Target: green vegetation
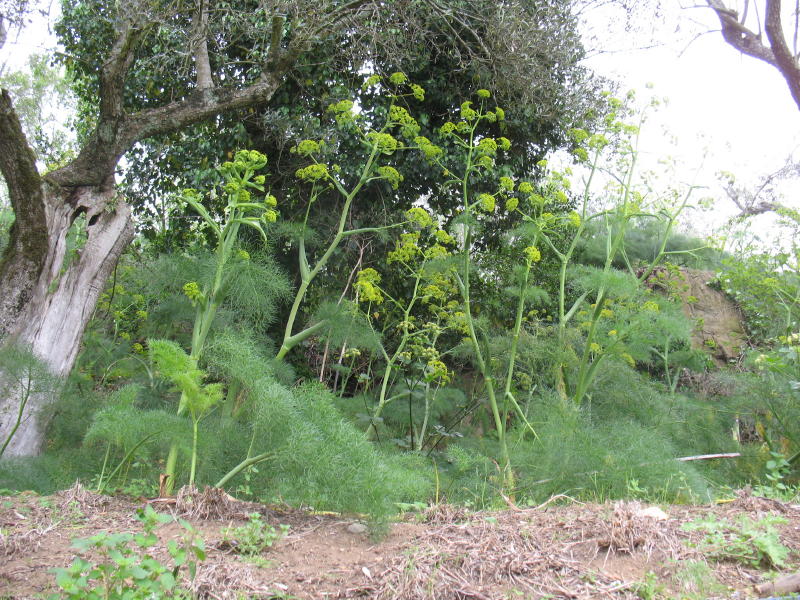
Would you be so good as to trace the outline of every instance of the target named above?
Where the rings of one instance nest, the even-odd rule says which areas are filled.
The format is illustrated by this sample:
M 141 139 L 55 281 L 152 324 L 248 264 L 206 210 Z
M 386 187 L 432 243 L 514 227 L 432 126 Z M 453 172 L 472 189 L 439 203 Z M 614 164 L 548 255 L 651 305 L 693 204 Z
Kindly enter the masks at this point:
M 259 555 L 270 547 L 288 532 L 289 526 L 281 525 L 279 530 L 263 522 L 260 514 L 252 512 L 246 525 L 238 527 L 229 527 L 223 533 L 223 541 L 237 553 L 253 558 Z
M 698 546 L 701 551 L 708 556 L 718 560 L 732 560 L 755 566 L 763 565 L 767 567 L 780 568 L 784 566 L 790 550 L 781 543 L 775 525 L 789 522 L 785 518 L 770 516 L 754 521 L 745 515 L 741 516 L 735 524 L 724 519 L 720 520 L 712 516 L 686 524 L 682 527 L 687 531 L 698 530 L 706 534 Z
M 155 531 L 158 525 L 171 521 L 172 517 L 157 513 L 149 506 L 138 512 L 137 517 L 143 529 L 143 533 L 99 533 L 89 538 L 73 540 L 72 547 L 88 557 L 77 556 L 69 567 L 54 569 L 57 584 L 61 592 L 50 597 L 54 599 L 63 598 L 109 600 L 156 598 L 192 598 L 190 592 L 180 586 L 179 572 L 186 570 L 193 579 L 198 562 L 206 559 L 203 541 L 189 524 L 183 520 L 178 521 L 184 532 L 182 541 L 169 540 L 166 545 L 172 564 L 168 567 L 153 556 L 155 547 L 160 544 Z
M 2 346 L 3 393 L 21 398 L 14 419 L 22 421 L 30 399 L 55 395 L 43 455 L 0 461 L 0 488 L 49 492 L 81 479 L 100 492 L 152 495 L 179 487 L 213 485 L 250 499 L 368 515 L 376 531 L 404 507 L 447 501 L 479 508 L 537 504 L 558 493 L 595 501 L 631 497 L 653 502 L 705 502 L 736 486 L 752 483 L 759 494 L 782 499 L 795 497 L 800 459 L 800 300 L 798 214 L 782 208 L 780 225 L 788 232 L 789 248 L 720 247 L 679 230 L 682 215 L 696 204 L 691 186 L 666 198 L 653 198 L 637 175 L 638 137 L 645 120 L 634 99 L 591 93 L 580 116 L 567 108 L 531 134 L 536 118 L 525 112 L 520 89 L 482 87 L 500 76 L 475 67 L 468 82 L 458 73 L 459 98 L 446 88 L 446 68 L 425 48 L 407 73 L 371 57 L 328 76 L 331 90 L 321 91 L 313 81 L 283 92 L 299 105 L 271 106 L 257 128 L 232 130 L 228 118 L 192 125 L 209 138 L 176 135 L 157 153 L 158 139 L 147 140 L 131 152 L 127 183 L 141 228 L 100 297 L 74 371 L 66 382 L 54 382 L 25 349 Z M 128 581 L 157 593 L 177 593 L 173 572 L 201 555 L 194 541 L 169 549 L 175 566 L 163 567 L 146 554 L 155 542 L 147 519 L 145 535 L 105 535 L 80 543 L 105 555 L 98 565 L 81 560 L 58 575 L 64 594 L 123 594 Z M 687 267 L 714 270 L 718 287 L 743 310 L 751 345 L 738 368 L 713 366 L 717 341 L 692 339 L 704 326 L 686 315 L 695 302 L 681 285 Z M 710 554 L 779 567 L 785 558 L 771 522 L 700 522 Z M 282 534 L 256 517 L 225 535 L 239 553 L 258 555 Z M 95 42 L 83 2 L 61 24 L 72 51 Z M 96 73 L 69 62 L 70 82 L 78 91 L 84 120 L 97 109 L 86 91 Z M 127 101 L 145 107 L 168 88 L 136 71 L 143 84 Z M 76 214 L 66 260 L 79 260 L 89 223 Z M 0 203 L 0 246 L 14 218 Z M 737 459 L 677 461 L 719 453 L 741 453 Z M 648 578 L 639 588 L 641 597 L 656 597 L 657 585 Z M 286 139 L 258 138 L 279 121 Z M 233 69 L 227 77 L 247 80 L 249 74 Z M 566 151 L 560 159 L 545 159 L 554 148 Z M 316 74 L 312 64 L 302 64 L 297 72 Z M 161 30 L 164 45 L 178 43 Z M 139 571 L 127 563 L 144 559 Z
M 154 482 L 162 469 L 173 483 L 228 485 L 251 497 L 367 513 L 382 523 L 399 504 L 442 499 L 484 507 L 499 503 L 503 495 L 532 504 L 560 491 L 600 500 L 633 495 L 650 500 L 691 502 L 714 496 L 714 488 L 760 476 L 791 480 L 791 458 L 778 467 L 736 441 L 735 420 L 751 419 L 769 449 L 777 452 L 796 438 L 790 393 L 797 393 L 796 336 L 755 358 L 756 373 L 729 376 L 754 388 L 769 384 L 768 413 L 744 396 L 721 397 L 713 404 L 679 381 L 686 366 L 703 368 L 702 350 L 689 351 L 692 323 L 682 314 L 680 296 L 644 284 L 661 265 L 680 275 L 670 261 L 693 253 L 687 242 L 674 243 L 672 232 L 691 190 L 671 212 L 650 212 L 635 185 L 637 127 L 625 124 L 630 115 L 623 103 L 610 98 L 601 133 L 571 130 L 572 150 L 585 174 L 582 191 L 572 194 L 570 169 L 558 171 L 541 162 L 529 180 L 508 175 L 502 157 L 513 149 L 509 139 L 486 132 L 506 117 L 485 89 L 440 126 L 437 141 L 419 135 L 420 124 L 402 104 L 422 101 L 424 90 L 399 73 L 385 80 L 373 75 L 363 85 L 381 89 L 386 100 L 356 113 L 352 101 L 336 101 L 327 111 L 342 136 L 354 136 L 364 146 L 363 164 L 349 183 L 325 142 L 299 141 L 293 151 L 310 161 L 295 174 L 310 189 L 298 227 L 276 212 L 279 202 L 265 189 L 266 156 L 243 150 L 219 168 L 219 195 L 228 199 L 222 223 L 204 208 L 203 193 L 189 189 L 180 196 L 201 216 L 194 224 L 202 234 L 182 254 L 129 256 L 103 297 L 75 376 L 56 407 L 50 442 L 60 453 L 31 460 L 24 476 L 9 462 L 0 467 L 4 487 L 58 488 L 56 477 L 94 479 L 98 490 L 129 489 L 134 482 Z M 354 203 L 362 191 L 380 185 L 391 191 L 404 185 L 404 176 L 389 163 L 401 150 L 419 153 L 443 172 L 442 192 L 459 196 L 462 207 L 451 218 L 420 205 L 407 210 L 394 222 L 352 224 Z M 361 255 L 337 290 L 323 274 L 343 243 L 387 239 L 385 259 Z M 290 289 L 269 253 L 279 239 L 297 251 L 299 281 L 284 323 L 274 320 Z M 481 235 L 500 230 L 516 264 L 494 273 L 483 264 Z M 592 212 L 593 180 L 608 163 L 621 170 L 603 211 Z M 744 463 L 678 463 L 678 456 L 744 450 Z M 323 206 L 338 207 L 330 238 L 311 229 L 312 214 Z M 643 253 L 632 243 L 639 228 L 656 234 L 657 244 Z M 485 303 L 478 291 L 498 286 L 505 303 Z M 589 247 L 603 248 L 599 261 L 587 260 Z M 65 426 L 60 415 L 85 426 Z

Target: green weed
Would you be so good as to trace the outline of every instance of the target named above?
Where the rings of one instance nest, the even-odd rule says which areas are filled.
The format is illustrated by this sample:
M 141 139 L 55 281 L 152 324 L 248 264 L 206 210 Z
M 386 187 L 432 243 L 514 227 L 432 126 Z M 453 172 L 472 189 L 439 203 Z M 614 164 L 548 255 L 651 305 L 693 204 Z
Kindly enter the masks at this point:
M 641 582 L 635 585 L 635 592 L 641 600 L 655 600 L 661 597 L 665 590 L 665 586 L 659 582 L 657 575 L 651 571 L 648 571 L 645 575 L 644 581 Z
M 237 553 L 249 557 L 256 557 L 269 548 L 271 548 L 276 541 L 285 536 L 289 529 L 289 525 L 281 524 L 278 529 L 265 523 L 259 513 L 251 513 L 249 517 L 249 521 L 243 526 L 233 528 L 229 526 L 223 533 L 223 542 Z
M 70 567 L 53 570 L 60 592 L 51 596 L 51 600 L 62 598 L 81 600 L 143 600 L 151 598 L 190 598 L 189 592 L 180 585 L 178 575 L 183 568 L 187 569 L 191 578 L 195 577 L 197 562 L 206 559 L 203 541 L 186 521 L 178 521 L 185 531 L 182 543 L 171 540 L 166 544 L 172 562 L 171 566 L 164 565 L 152 555 L 152 549 L 159 543 L 154 531 L 158 525 L 173 520 L 170 516 L 158 514 L 148 505 L 145 510 L 140 510 L 137 516 L 144 533 L 101 533 L 88 538 L 75 539 L 72 546 L 79 551 L 100 556 L 95 563 L 77 556 Z
M 788 523 L 784 517 L 766 516 L 756 522 L 746 515 L 740 515 L 736 523 L 710 515 L 683 525 L 684 531 L 700 531 L 706 534 L 696 546 L 706 555 L 717 560 L 728 560 L 740 562 L 755 567 L 763 566 L 780 568 L 784 566 L 790 550 L 781 543 L 776 525 Z
M 676 584 L 679 598 L 686 600 L 705 600 L 710 597 L 724 593 L 726 589 L 716 578 L 712 568 L 706 562 L 690 560 L 679 562 L 680 566 L 671 577 Z

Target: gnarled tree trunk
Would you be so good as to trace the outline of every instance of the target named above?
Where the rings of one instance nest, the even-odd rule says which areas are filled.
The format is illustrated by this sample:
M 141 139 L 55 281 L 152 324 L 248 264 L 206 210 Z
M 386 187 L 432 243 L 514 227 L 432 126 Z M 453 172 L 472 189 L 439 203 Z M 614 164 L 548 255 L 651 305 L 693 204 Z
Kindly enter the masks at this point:
M 54 376 L 65 377 L 71 370 L 80 346 L 80 340 L 108 276 L 133 236 L 129 207 L 115 193 L 112 176 L 106 178 L 107 183 L 94 186 L 65 187 L 38 175 L 33 153 L 28 146 L 7 92 L 0 95 L 0 162 L 15 213 L 10 242 L 0 267 L 0 338 L 6 343 L 15 343 L 32 351 Z M 5 451 L 5 456 L 37 454 L 41 449 L 42 437 L 41 409 L 51 400 L 51 394 L 39 393 L 25 394 L 19 383 L 2 376 L 4 366 L 0 364 L 0 387 L 6 391 L 0 396 L 0 446 L 14 433 Z M 85 216 L 86 242 L 67 257 L 67 233 L 80 214 Z
M 115 38 L 96 67 L 98 110 L 96 125 L 73 162 L 42 177 L 38 171 L 35 158 L 20 125 L 7 90 L 0 91 L 0 170 L 6 182 L 15 216 L 9 243 L 0 261 L 0 345 L 16 342 L 29 348 L 57 376 L 66 376 L 74 364 L 82 335 L 107 278 L 133 234 L 128 205 L 114 192 L 113 173 L 120 158 L 139 140 L 177 130 L 219 114 L 265 103 L 270 99 L 298 58 L 331 31 L 344 32 L 384 10 L 386 4 L 365 0 L 319 2 L 318 10 L 310 11 L 295 7 L 290 28 L 282 2 L 268 2 L 262 8 L 272 20 L 266 55 L 259 49 L 260 75 L 238 82 L 222 76 L 213 77 L 209 48 L 215 39 L 209 20 L 226 18 L 226 10 L 211 12 L 207 0 L 195 0 L 193 12 L 185 14 L 186 6 L 133 1 L 109 4 L 108 19 L 112 19 Z M 142 82 L 129 76 L 140 46 L 149 42 L 148 35 L 166 23 L 176 23 L 191 15 L 190 54 L 194 59 L 195 81 L 163 103 L 133 110 L 126 102 L 126 94 Z M 5 455 L 33 455 L 39 452 L 44 444 L 40 411 L 51 399 L 43 394 L 29 396 L 23 411 L 8 367 L 0 363 L 0 453 L 10 432 L 15 432 Z M 87 243 L 72 255 L 66 256 L 66 236 L 71 226 L 82 213 L 86 219 Z M 4 35 L 0 14 L 0 46 Z
M 80 341 L 101 292 L 119 257 L 133 237 L 129 208 L 121 200 L 109 206 L 108 199 L 114 190 L 83 189 L 75 192 L 75 204 L 59 204 L 60 189 L 44 197 L 48 210 L 48 251 L 44 267 L 33 286 L 15 285 L 4 279 L 3 294 L 7 297 L 16 298 L 18 302 L 6 306 L 0 317 L 10 327 L 8 340 L 30 350 L 55 376 L 66 377 L 73 366 L 80 346 Z M 42 409 L 52 401 L 52 392 L 38 392 L 28 395 L 16 388 L 16 382 L 10 382 L 0 399 L 0 445 L 14 432 L 4 456 L 35 455 L 41 451 L 44 424 L 40 417 Z M 85 210 L 87 242 L 77 251 L 66 257 L 66 236 L 74 219 Z M 20 412 L 20 404 L 23 400 L 26 404 Z

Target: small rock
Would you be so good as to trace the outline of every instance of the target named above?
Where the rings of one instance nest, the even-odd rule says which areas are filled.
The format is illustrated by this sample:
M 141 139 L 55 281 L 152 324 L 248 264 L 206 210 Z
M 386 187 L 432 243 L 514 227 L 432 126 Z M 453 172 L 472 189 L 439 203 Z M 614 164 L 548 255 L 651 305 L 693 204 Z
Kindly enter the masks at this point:
M 361 534 L 366 532 L 368 528 L 362 523 L 358 522 L 354 522 L 347 526 L 347 531 L 354 534 Z
M 667 514 L 660 508 L 656 506 L 652 506 L 647 508 L 641 509 L 636 512 L 636 516 L 650 518 L 660 521 L 665 520 L 669 518 Z

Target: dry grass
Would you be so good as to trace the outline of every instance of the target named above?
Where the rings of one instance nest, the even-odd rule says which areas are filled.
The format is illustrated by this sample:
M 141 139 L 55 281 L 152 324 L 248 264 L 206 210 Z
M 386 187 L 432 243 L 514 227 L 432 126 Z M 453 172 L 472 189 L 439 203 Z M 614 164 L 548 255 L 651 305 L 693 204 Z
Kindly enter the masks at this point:
M 423 513 L 424 522 L 439 525 L 463 522 L 469 520 L 470 514 L 466 508 L 460 506 L 448 504 L 438 504 L 429 506 Z
M 248 504 L 239 501 L 226 493 L 223 489 L 208 486 L 201 492 L 193 486 L 183 486 L 176 495 L 175 507 L 177 516 L 189 519 L 206 520 L 222 520 L 242 518 L 247 515 L 243 510 L 243 505 Z
M 736 491 L 736 499 L 730 503 L 730 507 L 750 512 L 759 513 L 770 512 L 774 511 L 782 514 L 786 514 L 797 510 L 792 505 L 778 500 L 755 496 L 752 493 L 752 488 L 748 486 L 744 488 Z
M 184 584 L 199 598 L 217 599 L 294 597 L 306 600 L 358 598 L 381 600 L 474 600 L 553 597 L 563 599 L 636 599 L 639 585 L 650 572 L 679 598 L 696 583 L 687 579 L 683 568 L 690 563 L 706 566 L 717 587 L 703 586 L 706 597 L 729 597 L 732 590 L 748 598 L 753 584 L 764 579 L 763 569 L 728 561 L 707 562 L 697 549 L 704 532 L 681 530 L 681 525 L 712 514 L 731 521 L 744 514 L 757 521 L 767 513 L 784 513 L 791 521 L 780 527 L 782 542 L 793 550 L 792 561 L 800 559 L 800 532 L 796 528 L 800 507 L 755 497 L 745 490 L 734 501 L 712 506 L 669 506 L 661 520 L 645 515 L 641 503 L 583 504 L 562 495 L 535 508 L 476 513 L 448 505 L 431 507 L 424 515 L 424 522 L 395 523 L 387 539 L 378 543 L 346 529 L 350 519 L 239 501 L 217 490 L 183 489 L 175 499 L 157 499 L 156 504 L 190 520 L 205 541 L 208 557 L 198 565 L 195 579 Z M 106 531 L 136 530 L 132 514 L 140 504 L 125 498 L 105 498 L 77 486 L 49 498 L 23 494 L 0 502 L 0 589 L 17 599 L 40 597 L 53 591 L 52 566 L 67 566 L 75 556 L 67 540 Z M 291 524 L 292 534 L 250 563 L 228 552 L 220 542 L 223 527 L 258 510 L 271 522 Z M 172 523 L 158 529 L 162 545 L 154 555 L 166 565 L 170 562 L 163 545 L 186 534 L 179 525 Z
M 600 573 L 586 577 L 586 562 L 603 544 L 611 552 L 626 552 L 668 542 L 679 547 L 678 539 L 672 539 L 667 526 L 652 519 L 634 516 L 638 506 L 629 506 L 619 503 L 610 520 L 599 518 L 593 523 L 586 523 L 591 519 L 592 511 L 583 512 L 571 522 L 536 517 L 544 514 L 530 509 L 513 512 L 471 514 L 468 522 L 456 522 L 468 516 L 438 508 L 429 522 L 442 524 L 429 530 L 423 542 L 407 555 L 396 557 L 386 569 L 376 574 L 367 585 L 345 591 L 340 597 L 349 598 L 361 595 L 387 600 L 482 600 L 497 598 L 501 591 L 514 591 L 533 597 L 550 594 L 573 598 L 635 598 L 633 583 L 618 580 Z M 585 531 L 592 531 L 598 538 L 594 540 L 582 536 Z M 571 542 L 556 544 L 554 539 L 573 538 Z M 581 552 L 576 552 L 576 545 L 582 545 Z M 594 546 L 594 551 L 582 546 Z
M 74 512 L 79 512 L 84 513 L 90 510 L 94 510 L 102 506 L 107 506 L 110 502 L 109 496 L 101 495 L 86 489 L 78 480 L 74 485 L 68 489 L 57 492 L 53 495 L 57 508 L 64 513 Z
M 193 593 L 193 597 L 201 599 L 226 600 L 238 599 L 244 597 L 271 597 L 275 590 L 264 586 L 258 575 L 256 566 L 237 563 L 221 563 L 205 564 L 199 567 L 196 576 L 193 581 L 186 581 L 186 587 Z
M 599 548 L 618 554 L 632 554 L 636 552 L 641 552 L 649 558 L 656 549 L 662 554 L 674 559 L 680 555 L 684 549 L 680 542 L 677 531 L 666 521 L 660 521 L 642 514 L 643 506 L 638 502 L 627 502 L 622 501 L 614 503 L 611 518 L 603 519 L 597 519 L 595 524 L 589 524 L 588 530 L 598 531 L 597 542 Z

